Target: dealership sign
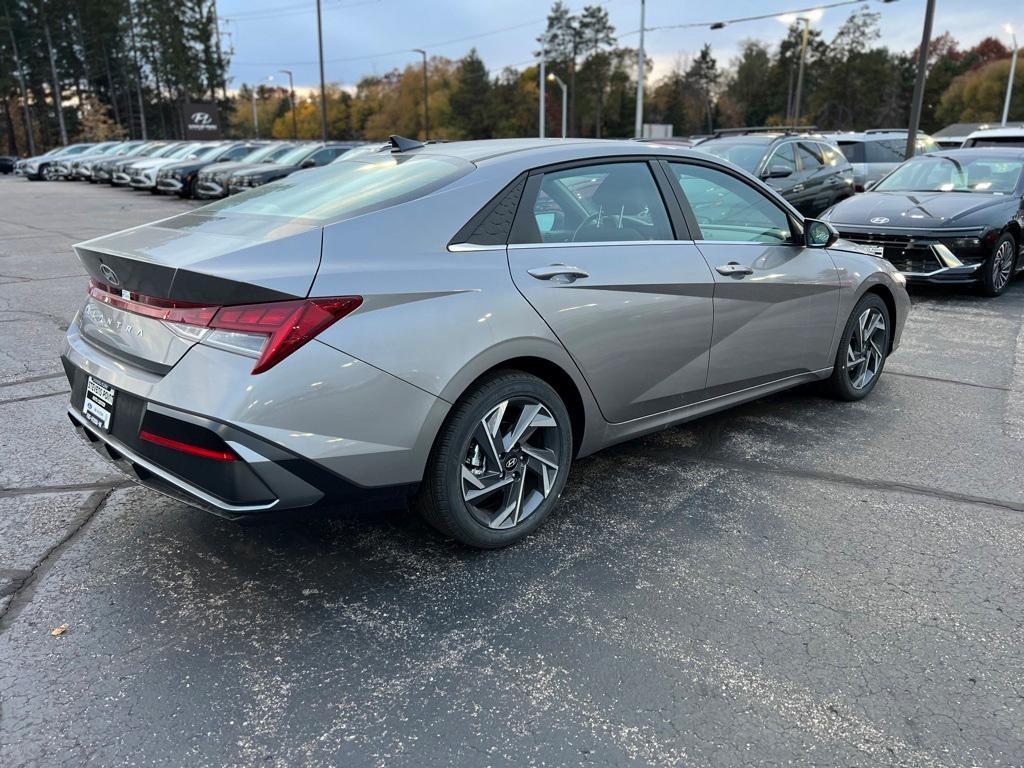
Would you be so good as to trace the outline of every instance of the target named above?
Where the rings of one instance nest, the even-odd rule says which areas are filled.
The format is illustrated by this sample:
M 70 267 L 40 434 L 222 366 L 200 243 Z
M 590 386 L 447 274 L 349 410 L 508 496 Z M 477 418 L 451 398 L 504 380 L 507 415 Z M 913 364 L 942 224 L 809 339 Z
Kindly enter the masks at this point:
M 187 139 L 212 139 L 221 138 L 222 133 L 220 124 L 219 107 L 215 102 L 192 102 L 183 104 L 183 112 Z

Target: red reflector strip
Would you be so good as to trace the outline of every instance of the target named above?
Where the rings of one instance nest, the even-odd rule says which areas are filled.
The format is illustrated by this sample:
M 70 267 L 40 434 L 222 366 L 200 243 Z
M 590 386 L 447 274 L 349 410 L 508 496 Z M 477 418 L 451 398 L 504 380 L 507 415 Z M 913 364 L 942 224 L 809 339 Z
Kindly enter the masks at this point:
M 169 449 L 201 457 L 221 461 L 234 461 L 239 458 L 231 451 L 220 451 L 203 448 L 154 434 L 142 429 L 138 434 L 141 439 Z
M 96 280 L 90 282 L 89 295 L 93 299 L 128 312 L 165 321 L 206 327 L 220 307 L 173 300 L 169 300 L 132 293 L 126 298 L 115 289 Z

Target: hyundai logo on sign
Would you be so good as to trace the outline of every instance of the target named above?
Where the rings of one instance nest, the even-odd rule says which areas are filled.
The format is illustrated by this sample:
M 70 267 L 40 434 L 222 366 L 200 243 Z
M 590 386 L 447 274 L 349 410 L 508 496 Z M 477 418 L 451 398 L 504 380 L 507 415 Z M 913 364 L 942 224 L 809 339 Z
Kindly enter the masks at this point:
M 186 125 L 186 139 L 209 139 L 220 138 L 221 132 L 219 121 L 219 108 L 216 102 L 190 102 L 182 105 L 183 118 Z

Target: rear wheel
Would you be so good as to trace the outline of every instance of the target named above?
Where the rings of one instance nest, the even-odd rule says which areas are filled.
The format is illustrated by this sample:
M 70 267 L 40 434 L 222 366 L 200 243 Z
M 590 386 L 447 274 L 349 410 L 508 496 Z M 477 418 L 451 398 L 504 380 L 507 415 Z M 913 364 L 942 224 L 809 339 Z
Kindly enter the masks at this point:
M 568 477 L 572 456 L 572 431 L 568 411 L 556 391 L 540 378 L 518 371 L 501 371 L 479 382 L 456 405 L 440 433 L 428 463 L 424 481 L 415 503 L 423 517 L 439 531 L 471 547 L 496 548 L 515 543 L 536 529 L 555 506 Z
M 841 400 L 854 401 L 862 399 L 868 395 L 876 384 L 882 372 L 888 353 L 891 335 L 891 321 L 887 304 L 876 294 L 870 293 L 862 297 L 853 310 L 842 335 L 832 375 L 828 382 L 829 389 L 832 395 Z
M 981 290 L 984 295 L 994 297 L 1001 295 L 1008 286 L 1016 265 L 1016 243 L 1011 233 L 1004 233 L 999 239 L 994 247 L 992 256 L 983 267 Z

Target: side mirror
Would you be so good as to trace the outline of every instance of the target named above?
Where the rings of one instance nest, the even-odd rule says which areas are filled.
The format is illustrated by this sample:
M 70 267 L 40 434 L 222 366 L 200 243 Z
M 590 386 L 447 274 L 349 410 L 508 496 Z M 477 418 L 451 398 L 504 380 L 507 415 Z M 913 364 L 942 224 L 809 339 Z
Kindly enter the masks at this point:
M 793 169 L 782 165 L 775 165 L 770 167 L 764 175 L 763 178 L 770 179 L 776 179 L 790 177 L 793 173 Z
M 311 158 L 309 158 L 301 163 L 300 168 L 304 169 L 311 168 L 316 166 L 316 161 Z
M 839 234 L 832 225 L 826 222 L 814 219 L 806 219 L 804 222 L 804 234 L 805 246 L 809 248 L 827 248 L 833 245 L 839 238 Z

